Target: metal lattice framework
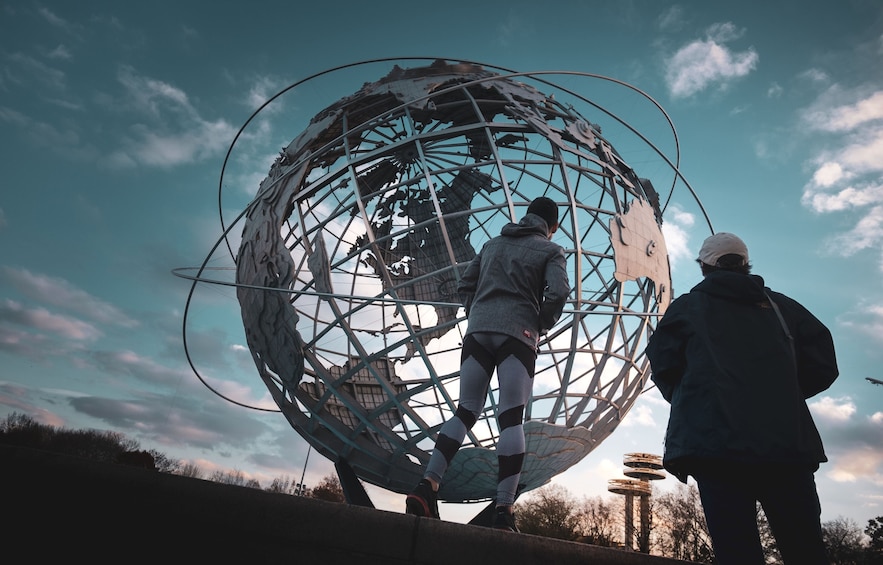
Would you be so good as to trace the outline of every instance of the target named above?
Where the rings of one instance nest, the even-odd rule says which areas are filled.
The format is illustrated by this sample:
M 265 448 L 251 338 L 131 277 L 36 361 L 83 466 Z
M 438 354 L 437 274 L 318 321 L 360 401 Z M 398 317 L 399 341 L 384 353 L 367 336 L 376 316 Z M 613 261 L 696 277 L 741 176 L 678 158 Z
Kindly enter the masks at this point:
M 613 432 L 644 388 L 649 366 L 642 349 L 656 318 L 670 301 L 670 275 L 658 196 L 648 180 L 640 178 L 587 118 L 526 82 L 532 75 L 492 72 L 477 64 L 436 61 L 426 67 L 399 69 L 321 111 L 280 154 L 245 213 L 241 244 L 236 257 L 236 284 L 247 341 L 262 380 L 292 427 L 323 455 L 336 462 L 344 459 L 361 479 L 396 492 L 406 493 L 419 479 L 441 424 L 454 413 L 458 400 L 459 356 L 466 320 L 455 291 L 459 275 L 478 250 L 508 222 L 520 219 L 532 199 L 543 194 L 559 203 L 562 218 L 555 238 L 565 249 L 572 290 L 564 316 L 539 345 L 535 383 L 526 414 L 527 454 L 522 474 L 523 492 L 540 486 L 581 459 Z M 497 389 L 493 379 L 486 408 L 453 461 L 439 495 L 444 501 L 492 499 L 496 491 Z

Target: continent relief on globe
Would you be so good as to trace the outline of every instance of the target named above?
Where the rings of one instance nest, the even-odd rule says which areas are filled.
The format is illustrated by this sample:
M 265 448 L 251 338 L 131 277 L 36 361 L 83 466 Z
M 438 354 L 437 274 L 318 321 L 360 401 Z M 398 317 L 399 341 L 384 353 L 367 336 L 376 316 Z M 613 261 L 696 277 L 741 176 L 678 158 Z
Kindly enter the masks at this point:
M 615 270 L 614 277 L 620 282 L 645 277 L 653 281 L 656 287 L 655 294 L 660 314 L 664 313 L 671 300 L 671 276 L 666 243 L 651 206 L 643 200 L 634 199 L 625 213 L 617 215 L 609 221 L 612 245 L 614 249 Z

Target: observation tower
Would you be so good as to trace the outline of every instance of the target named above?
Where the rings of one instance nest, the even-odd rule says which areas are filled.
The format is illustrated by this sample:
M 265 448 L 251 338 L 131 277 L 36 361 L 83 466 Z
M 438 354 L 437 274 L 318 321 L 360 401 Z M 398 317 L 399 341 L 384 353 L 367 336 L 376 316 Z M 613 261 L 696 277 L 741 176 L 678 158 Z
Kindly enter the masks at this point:
M 633 541 L 635 537 L 634 518 L 634 498 L 638 496 L 640 503 L 640 530 L 638 540 L 638 550 L 643 553 L 649 553 L 650 516 L 649 505 L 649 498 L 652 494 L 651 481 L 664 479 L 666 475 L 663 469 L 661 456 L 644 453 L 629 453 L 624 456 L 624 463 L 626 467 L 623 472 L 630 479 L 612 479 L 608 481 L 608 491 L 625 496 L 625 547 L 633 550 Z

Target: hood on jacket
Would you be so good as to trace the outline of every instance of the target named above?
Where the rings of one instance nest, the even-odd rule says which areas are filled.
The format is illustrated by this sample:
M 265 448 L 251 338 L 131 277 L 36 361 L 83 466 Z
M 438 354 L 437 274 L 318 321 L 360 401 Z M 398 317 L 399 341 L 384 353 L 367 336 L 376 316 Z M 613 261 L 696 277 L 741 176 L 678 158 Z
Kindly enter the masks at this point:
M 704 280 L 697 284 L 694 288 L 697 292 L 701 292 L 717 298 L 740 303 L 754 303 L 766 301 L 765 286 L 763 278 L 757 275 L 745 274 L 728 271 L 714 271 L 705 276 Z
M 540 235 L 544 237 L 548 237 L 549 228 L 545 220 L 538 215 L 532 213 L 528 213 L 517 223 L 509 223 L 504 226 L 501 231 L 501 235 L 508 237 L 523 237 L 531 235 Z

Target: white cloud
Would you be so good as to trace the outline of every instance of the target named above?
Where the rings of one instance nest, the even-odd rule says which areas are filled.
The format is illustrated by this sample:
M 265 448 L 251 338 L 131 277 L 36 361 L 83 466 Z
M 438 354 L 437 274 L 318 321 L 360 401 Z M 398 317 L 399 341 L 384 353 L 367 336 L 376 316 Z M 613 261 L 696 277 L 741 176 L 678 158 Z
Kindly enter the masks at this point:
M 70 317 L 52 313 L 43 308 L 27 308 L 18 302 L 7 300 L 0 305 L 0 321 L 5 321 L 17 324 L 32 329 L 57 335 L 66 338 L 79 341 L 89 341 L 97 339 L 103 334 L 92 324 Z
M 624 479 L 622 461 L 616 462 L 606 457 L 600 460 L 596 457 L 588 456 L 581 463 L 566 472 L 553 477 L 552 483 L 560 485 L 572 492 L 606 493 L 609 479 Z
M 99 155 L 99 151 L 89 142 L 82 138 L 78 130 L 74 129 L 59 129 L 51 123 L 34 120 L 22 113 L 6 107 L 0 107 L 0 120 L 19 128 L 23 133 L 24 138 L 35 146 L 40 147 L 61 155 L 65 158 L 80 161 L 92 161 Z M 75 128 L 75 125 L 66 124 L 66 127 Z
M 883 304 L 867 304 L 860 302 L 852 312 L 848 312 L 838 317 L 838 324 L 845 328 L 852 329 L 862 333 L 883 344 Z
M 0 381 L 0 407 L 11 408 L 15 411 L 29 415 L 42 424 L 51 426 L 60 427 L 64 426 L 66 422 L 59 416 L 52 411 L 39 406 L 36 399 L 43 396 L 43 390 L 38 390 L 7 381 Z
M 629 412 L 627 416 L 620 425 L 624 427 L 630 427 L 636 425 L 653 427 L 658 425 L 658 424 L 653 417 L 653 411 L 648 405 L 634 406 Z
M 218 154 L 227 148 L 234 135 L 230 126 L 224 120 L 216 122 L 197 122 L 193 130 L 170 132 L 154 132 L 143 126 L 134 128 L 140 139 L 130 141 L 129 150 L 140 162 L 149 165 L 169 167 L 206 159 Z
M 858 208 L 883 201 L 883 185 L 859 187 L 848 186 L 834 193 L 826 192 L 811 192 L 805 193 L 803 198 L 804 204 L 821 213 L 840 211 L 852 208 Z M 848 233 L 835 238 L 851 240 L 858 239 Z M 866 216 L 864 220 L 870 220 Z M 856 229 L 860 228 L 857 224 Z
M 833 185 L 844 177 L 844 172 L 839 163 L 833 162 L 825 162 L 816 171 L 813 176 L 813 182 L 820 187 L 828 187 Z
M 878 469 L 883 468 L 883 452 L 870 446 L 865 446 L 861 448 L 849 450 L 839 454 L 836 458 L 832 460 L 833 468 L 825 474 L 835 482 L 855 482 L 861 479 L 869 479 L 875 482 L 882 482 L 883 477 Z
M 0 120 L 14 125 L 20 127 L 26 127 L 30 122 L 29 118 L 20 112 L 8 107 L 0 106 Z
M 856 406 L 849 397 L 835 398 L 825 396 L 808 405 L 812 413 L 821 419 L 836 422 L 847 422 L 856 412 Z
M 107 96 L 98 98 L 102 109 L 136 111 L 138 120 L 129 127 L 129 135 L 123 139 L 109 138 L 104 141 L 113 148 L 105 153 L 83 137 L 83 132 L 79 128 L 60 130 L 52 123 L 38 121 L 9 108 L 0 107 L 0 119 L 22 128 L 28 138 L 35 144 L 74 159 L 84 161 L 99 161 L 104 165 L 115 169 L 128 168 L 139 164 L 162 167 L 168 167 L 205 160 L 225 153 L 237 130 L 223 119 L 211 120 L 204 119 L 190 101 L 186 92 L 168 83 L 138 74 L 132 67 L 122 67 L 116 77 L 126 93 L 124 103 L 120 104 Z M 12 55 L 11 59 L 30 71 L 35 80 L 54 85 L 56 90 L 64 90 L 64 74 L 26 56 Z M 79 105 L 68 101 L 55 99 L 53 103 L 77 110 Z
M 122 67 L 118 74 L 118 80 L 125 88 L 130 102 L 134 108 L 147 114 L 151 119 L 150 124 L 136 124 L 131 129 L 135 135 L 125 141 L 125 149 L 114 153 L 112 158 L 114 163 L 125 164 L 127 160 L 160 167 L 169 167 L 203 160 L 223 153 L 234 138 L 236 130 L 224 120 L 209 121 L 204 119 L 191 104 L 187 95 L 183 90 L 164 82 L 137 74 L 131 67 Z
M 102 160 L 103 165 L 111 169 L 119 170 L 122 169 L 128 169 L 137 166 L 137 161 L 124 151 L 117 150 L 104 157 Z
M 82 316 L 98 322 L 125 327 L 133 327 L 138 325 L 137 320 L 132 319 L 116 307 L 98 298 L 62 279 L 33 273 L 28 270 L 9 267 L 1 267 L 0 276 L 24 295 L 41 302 L 72 311 Z
M 38 11 L 41 16 L 51 25 L 68 33 L 74 36 L 78 36 L 81 30 L 81 25 L 73 24 L 59 16 L 47 8 L 41 7 Z
M 258 109 L 280 90 L 277 81 L 269 77 L 258 77 L 253 83 L 246 96 L 246 106 L 254 110 Z M 263 109 L 262 112 L 279 112 L 283 110 L 283 106 L 277 101 Z
M 806 118 L 815 127 L 824 131 L 835 132 L 843 132 L 852 130 L 863 124 L 883 118 L 883 90 L 879 90 L 853 103 L 831 107 L 827 106 L 816 107 Z
M 675 3 L 660 14 L 657 19 L 657 25 L 660 30 L 665 31 L 676 31 L 682 28 L 684 21 L 684 12 L 683 7 Z
M 662 227 L 668 253 L 671 262 L 676 263 L 683 260 L 692 260 L 693 256 L 693 252 L 689 246 L 689 242 L 688 229 L 694 225 L 695 221 L 693 214 L 684 211 L 676 206 L 671 206 L 666 212 L 666 221 Z
M 496 40 L 499 45 L 506 47 L 526 36 L 533 34 L 532 25 L 529 17 L 525 19 L 525 14 L 519 10 L 510 10 L 504 19 L 501 20 L 496 27 Z
M 809 405 L 819 425 L 820 432 L 825 441 L 825 448 L 830 461 L 826 476 L 836 482 L 849 482 L 870 481 L 875 484 L 883 485 L 883 451 L 879 448 L 883 440 L 883 413 L 878 412 L 872 415 L 857 416 L 856 405 L 850 397 L 835 398 L 825 397 Z
M 92 353 L 91 360 L 95 367 L 110 374 L 122 374 L 129 375 L 138 380 L 156 386 L 180 390 L 184 381 L 191 387 L 199 387 L 197 381 L 193 379 L 190 370 L 180 367 L 167 367 L 150 358 L 130 350 L 100 351 Z M 228 398 L 253 406 L 258 406 L 263 409 L 272 409 L 276 407 L 267 390 L 255 393 L 254 387 L 229 379 L 222 379 L 202 374 L 202 378 L 208 383 L 213 390 Z
M 733 52 L 723 44 L 738 38 L 743 33 L 730 23 L 718 23 L 707 29 L 705 40 L 696 40 L 679 49 L 666 63 L 665 76 L 670 93 L 675 98 L 687 97 L 697 93 L 715 84 L 726 86 L 731 80 L 747 75 L 756 67 L 759 57 L 756 51 L 752 48 L 740 53 Z
M 821 70 L 816 68 L 811 68 L 801 73 L 800 77 L 805 79 L 811 82 L 818 83 L 825 83 L 829 81 L 829 77 L 828 74 Z
M 712 24 L 706 31 L 708 39 L 717 43 L 725 43 L 740 38 L 744 33 L 744 29 L 739 29 L 735 27 L 735 25 L 729 22 Z
M 827 238 L 826 248 L 831 253 L 847 257 L 864 250 L 875 250 L 878 254 L 881 272 L 883 269 L 883 176 L 883 89 L 864 85 L 852 90 L 847 90 L 835 84 L 827 89 L 809 106 L 800 113 L 803 125 L 810 133 L 823 132 L 824 147 L 817 151 L 813 159 L 814 171 L 810 181 L 804 186 L 802 201 L 804 206 L 820 214 L 841 213 L 851 214 L 846 221 L 854 225 L 851 229 L 833 234 Z
M 138 75 L 133 68 L 124 65 L 118 73 L 118 80 L 125 88 L 132 102 L 139 108 L 159 116 L 162 106 L 167 105 L 172 109 L 177 108 L 186 113 L 192 113 L 193 109 L 190 105 L 186 93 L 179 89 L 165 82 Z
M 67 60 L 72 59 L 72 55 L 69 49 L 65 45 L 60 44 L 54 49 L 48 53 L 48 57 L 52 59 L 60 59 Z
M 851 230 L 832 236 L 827 249 L 832 252 L 838 252 L 844 256 L 850 256 L 860 251 L 868 249 L 880 252 L 880 248 L 883 243 L 883 205 L 877 205 L 866 212 Z M 874 191 L 879 197 L 882 188 L 876 187 Z M 881 262 L 881 271 L 883 271 L 883 262 Z M 883 261 L 883 253 L 880 260 Z
M 883 127 L 883 123 L 863 128 L 849 139 L 846 147 L 839 153 L 842 162 L 856 174 L 877 173 L 883 172 Z
M 28 77 L 40 84 L 39 88 L 47 87 L 59 92 L 66 89 L 66 74 L 62 71 L 51 67 L 29 56 L 19 53 L 14 53 L 8 56 L 8 60 L 15 63 L 16 67 L 28 74 Z
M 783 87 L 776 82 L 773 82 L 770 86 L 767 91 L 767 97 L 772 98 L 779 98 L 784 91 Z

